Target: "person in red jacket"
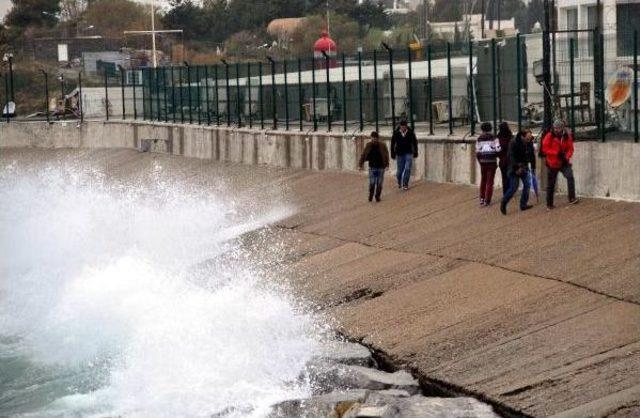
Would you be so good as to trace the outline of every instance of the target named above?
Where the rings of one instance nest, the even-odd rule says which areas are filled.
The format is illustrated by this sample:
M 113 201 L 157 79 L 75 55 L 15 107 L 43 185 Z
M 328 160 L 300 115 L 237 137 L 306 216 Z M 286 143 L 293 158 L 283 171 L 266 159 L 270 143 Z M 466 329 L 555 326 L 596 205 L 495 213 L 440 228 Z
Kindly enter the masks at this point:
M 575 182 L 572 168 L 571 159 L 574 153 L 574 147 L 572 133 L 566 129 L 562 120 L 555 120 L 552 129 L 543 137 L 541 152 L 546 159 L 546 165 L 548 169 L 547 178 L 547 192 L 546 201 L 548 209 L 554 209 L 554 193 L 558 174 L 560 171 L 567 180 L 568 190 L 568 198 L 570 203 L 574 204 L 578 202 L 575 192 Z

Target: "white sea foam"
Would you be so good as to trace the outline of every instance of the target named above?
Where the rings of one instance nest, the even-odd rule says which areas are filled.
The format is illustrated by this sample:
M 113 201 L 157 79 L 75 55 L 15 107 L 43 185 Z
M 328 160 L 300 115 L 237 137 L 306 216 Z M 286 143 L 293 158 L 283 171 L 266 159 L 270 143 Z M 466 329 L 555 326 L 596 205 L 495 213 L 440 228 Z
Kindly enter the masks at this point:
M 261 416 L 276 401 L 305 394 L 310 389 L 297 379 L 306 362 L 319 350 L 313 318 L 303 312 L 281 290 L 260 284 L 261 271 L 247 262 L 202 263 L 223 252 L 238 251 L 232 238 L 290 214 L 288 208 L 276 207 L 258 211 L 260 215 L 239 219 L 236 210 L 218 191 L 214 194 L 169 180 L 159 165 L 153 175 L 119 183 L 106 179 L 101 172 L 62 162 L 34 170 L 6 163 L 0 174 L 0 366 L 16 375 L 6 383 L 0 396 L 0 415 L 11 413 L 94 416 L 114 415 L 160 417 L 207 416 L 224 410 L 232 416 Z

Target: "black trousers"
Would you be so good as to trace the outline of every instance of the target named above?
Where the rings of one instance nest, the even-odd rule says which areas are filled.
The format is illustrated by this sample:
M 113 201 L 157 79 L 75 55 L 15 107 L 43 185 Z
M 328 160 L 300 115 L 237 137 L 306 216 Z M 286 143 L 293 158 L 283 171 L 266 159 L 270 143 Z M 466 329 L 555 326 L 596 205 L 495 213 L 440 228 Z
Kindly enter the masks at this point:
M 565 164 L 562 168 L 558 169 L 547 167 L 548 170 L 547 175 L 547 191 L 546 200 L 547 206 L 553 206 L 554 200 L 554 195 L 556 183 L 557 181 L 558 173 L 562 173 L 567 180 L 568 192 L 568 197 L 569 201 L 575 200 L 575 182 L 573 172 L 571 165 Z

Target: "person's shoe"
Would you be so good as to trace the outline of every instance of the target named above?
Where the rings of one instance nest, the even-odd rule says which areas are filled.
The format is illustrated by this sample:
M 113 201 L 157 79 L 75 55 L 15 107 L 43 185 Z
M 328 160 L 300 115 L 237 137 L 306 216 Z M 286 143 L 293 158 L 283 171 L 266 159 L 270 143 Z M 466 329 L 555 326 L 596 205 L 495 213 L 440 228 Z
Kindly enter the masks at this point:
M 402 186 L 399 182 L 398 187 L 398 189 L 402 189 Z
M 484 199 L 480 199 L 480 205 L 481 207 L 485 206 L 485 202 Z
M 554 205 L 553 205 L 547 205 L 547 210 L 550 211 L 556 208 L 555 207 Z
M 521 207 L 521 211 L 525 211 L 530 209 L 534 207 L 531 205 L 527 205 L 523 207 Z
M 506 208 L 507 210 L 507 206 L 506 202 L 502 201 L 500 205 L 500 212 L 504 215 L 508 214 L 507 213 Z
M 575 204 L 579 203 L 579 199 L 578 198 L 574 198 L 574 199 L 569 201 L 569 204 L 575 205 Z
M 404 185 L 402 189 L 406 191 L 406 190 L 410 190 L 409 189 L 408 185 Z
M 376 196 L 375 198 L 376 202 L 380 202 L 381 201 L 381 197 L 380 196 Z

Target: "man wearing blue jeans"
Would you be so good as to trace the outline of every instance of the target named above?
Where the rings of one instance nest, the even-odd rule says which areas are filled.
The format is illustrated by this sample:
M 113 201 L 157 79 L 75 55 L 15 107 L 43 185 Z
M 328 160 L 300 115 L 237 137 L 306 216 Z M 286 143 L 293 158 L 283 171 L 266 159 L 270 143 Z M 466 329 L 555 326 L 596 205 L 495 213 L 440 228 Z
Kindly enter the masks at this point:
M 409 128 L 406 120 L 402 120 L 398 129 L 393 134 L 391 141 L 391 158 L 397 160 L 397 171 L 396 175 L 398 184 L 398 188 L 408 190 L 413 159 L 418 157 L 417 139 L 415 133 Z
M 518 189 L 520 179 L 523 184 L 523 188 L 520 199 L 520 209 L 524 211 L 533 207 L 528 204 L 529 192 L 531 185 L 531 177 L 529 166 L 535 173 L 536 162 L 533 144 L 533 135 L 529 129 L 524 129 L 516 135 L 509 146 L 508 159 L 509 157 L 508 180 L 509 183 L 506 192 L 501 202 L 500 210 L 503 215 L 507 215 L 507 205 Z
M 370 203 L 373 199 L 375 193 L 376 202 L 381 201 L 381 195 L 384 179 L 384 173 L 389 165 L 389 153 L 385 144 L 379 141 L 379 136 L 377 131 L 371 132 L 371 141 L 365 147 L 360 157 L 358 167 L 363 170 L 365 160 L 369 166 L 369 192 L 368 199 Z

